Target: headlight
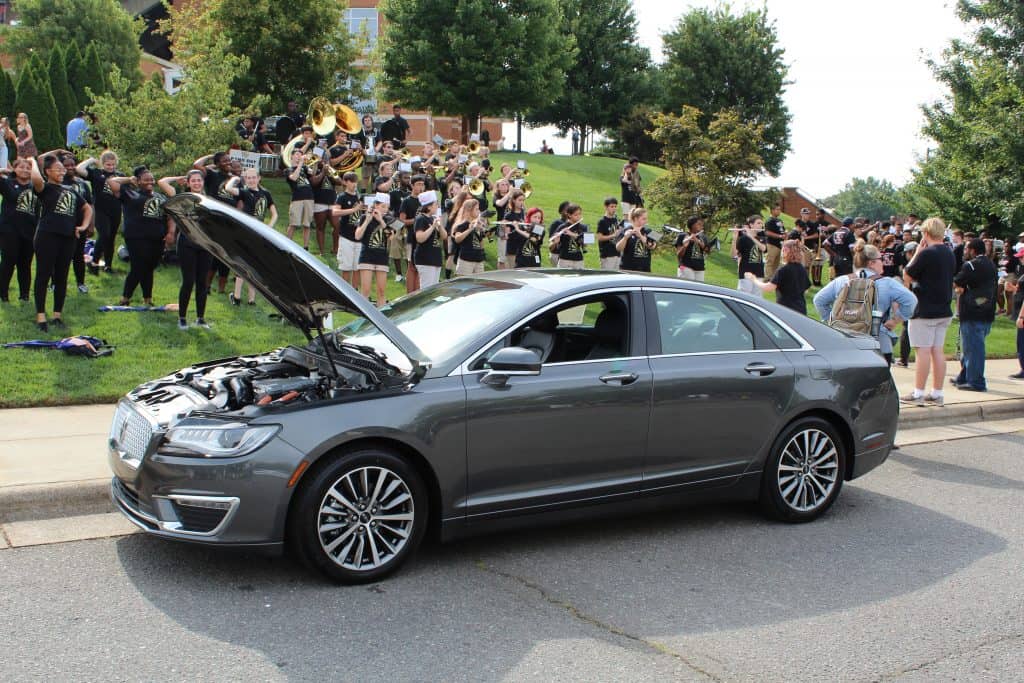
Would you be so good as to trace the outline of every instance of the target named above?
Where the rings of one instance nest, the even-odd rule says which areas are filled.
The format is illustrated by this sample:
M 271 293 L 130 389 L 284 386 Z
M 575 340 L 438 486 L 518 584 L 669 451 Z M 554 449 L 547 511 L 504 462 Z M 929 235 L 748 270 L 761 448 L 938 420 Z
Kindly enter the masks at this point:
M 164 454 L 197 457 L 236 457 L 248 454 L 262 446 L 274 436 L 279 429 L 279 425 L 266 425 L 252 426 L 241 423 L 227 423 L 223 424 L 188 424 L 175 427 L 169 430 L 158 450 Z

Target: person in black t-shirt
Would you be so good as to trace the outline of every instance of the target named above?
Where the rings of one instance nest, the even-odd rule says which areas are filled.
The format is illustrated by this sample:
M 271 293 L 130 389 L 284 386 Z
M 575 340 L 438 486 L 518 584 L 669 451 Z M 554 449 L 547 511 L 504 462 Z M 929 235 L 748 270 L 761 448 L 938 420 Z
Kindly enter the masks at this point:
M 304 162 L 304 158 L 302 152 L 296 149 L 291 154 L 291 166 L 287 169 L 285 178 L 291 189 L 291 200 L 289 206 L 289 222 L 286 232 L 287 238 L 292 239 L 297 228 L 302 228 L 302 240 L 304 249 L 308 250 L 311 223 L 313 218 L 314 194 L 310 176 Z
M 568 201 L 562 201 L 558 207 L 559 217 L 550 224 L 548 234 L 551 240 L 566 222 L 567 218 L 566 209 L 572 204 Z M 557 267 L 558 263 L 558 255 L 556 251 L 549 251 L 551 263 L 552 267 Z
M 629 214 L 630 228 L 624 231 L 616 246 L 621 256 L 620 266 L 622 270 L 634 272 L 651 272 L 651 251 L 657 247 L 657 243 L 649 237 L 650 230 L 646 228 L 648 217 L 647 210 L 640 207 L 634 207 Z
M 826 250 L 829 254 L 831 263 L 830 276 L 834 280 L 837 276 L 853 274 L 853 267 L 852 248 L 857 240 L 852 229 L 854 220 L 848 217 L 843 220 L 842 225 L 834 231 L 824 244 Z
M 524 233 L 529 234 L 525 227 L 525 208 L 526 198 L 524 193 L 516 187 L 509 191 L 509 200 L 504 215 L 499 221 L 499 234 L 505 234 L 505 263 L 507 267 L 514 267 L 519 253 L 525 240 Z M 501 249 L 501 241 L 499 240 L 499 249 Z M 530 267 L 534 267 L 537 265 L 532 263 Z M 508 181 L 501 180 L 499 183 Z
M 364 218 L 355 231 L 355 236 L 362 244 L 359 259 L 360 282 L 362 295 L 369 300 L 371 287 L 375 282 L 376 288 L 376 303 L 379 308 L 386 304 L 385 292 L 388 270 L 388 250 L 387 245 L 391 230 L 385 222 L 385 215 L 388 209 L 388 204 L 375 199 L 371 208 L 365 212 Z
M 937 217 L 927 218 L 921 226 L 921 242 L 904 271 L 904 283 L 918 296 L 918 305 L 915 313 L 909 322 L 909 342 L 916 352 L 915 383 L 914 392 L 900 398 L 904 403 L 944 405 L 943 384 L 945 379 L 946 363 L 943 349 L 947 330 L 952 318 L 950 308 L 954 270 L 954 259 L 951 249 L 943 243 L 945 223 Z M 931 394 L 925 395 L 926 384 L 933 365 Z
M 767 246 L 758 240 L 758 236 L 763 228 L 763 218 L 759 215 L 751 215 L 737 234 L 735 245 L 738 263 L 739 290 L 755 296 L 762 296 L 762 291 L 746 278 L 746 273 L 751 273 L 758 278 L 764 278 L 763 254 Z
M 766 248 L 765 277 L 770 280 L 780 264 L 782 243 L 785 238 L 785 229 L 782 221 L 779 217 L 782 210 L 781 205 L 773 205 L 770 210 L 770 217 L 765 223 L 764 232 Z
M 777 303 L 804 315 L 807 315 L 805 292 L 812 286 L 803 262 L 803 248 L 800 240 L 786 240 L 781 250 L 783 264 L 773 275 L 769 281 L 763 281 L 751 272 L 745 272 L 745 278 L 764 292 L 775 291 Z
M 675 242 L 678 265 L 677 275 L 681 279 L 700 282 L 704 282 L 706 266 L 705 258 L 712 248 L 711 243 L 704 235 L 705 220 L 699 216 L 690 216 L 687 221 L 688 234 L 680 233 Z
M 514 267 L 519 268 L 535 268 L 541 266 L 540 250 L 544 240 L 545 232 L 543 211 L 537 207 L 527 210 L 525 217 L 525 225 L 518 224 L 511 227 L 519 236 L 519 247 L 515 256 Z
M 394 142 L 396 148 L 400 149 L 404 147 L 410 126 L 407 120 L 401 116 L 401 107 L 398 105 L 393 105 L 393 118 L 386 121 L 380 127 L 381 139 Z
M 197 247 L 182 231 L 177 231 L 176 249 L 181 275 L 181 283 L 178 296 L 178 329 L 188 330 L 187 315 L 189 303 L 194 289 L 197 315 L 195 326 L 206 329 L 211 328 L 205 319 L 206 306 L 208 293 L 207 275 L 211 269 L 212 257 L 208 252 Z M 204 177 L 201 171 L 192 168 L 185 176 L 160 178 L 157 184 L 167 197 L 174 197 L 177 191 L 174 186 L 177 185 L 187 191 L 200 195 L 205 194 Z
M 0 301 L 8 303 L 10 282 L 16 270 L 20 301 L 28 301 L 31 288 L 31 266 L 34 250 L 33 244 L 38 218 L 38 200 L 33 185 L 33 162 L 28 159 L 16 159 L 13 165 L 13 173 L 7 177 L 6 169 L 0 170 L 5 176 L 0 182 L 0 195 L 3 201 L 0 207 Z
M 424 191 L 417 196 L 421 208 L 414 221 L 413 229 L 416 242 L 414 246 L 414 260 L 420 280 L 420 287 L 426 287 L 439 283 L 440 274 L 444 261 L 444 245 L 448 238 L 440 208 L 436 191 Z
M 453 240 L 458 246 L 458 255 L 455 271 L 456 275 L 471 275 L 485 272 L 485 255 L 483 243 L 485 234 L 484 229 L 485 220 L 481 215 L 479 203 L 475 198 L 469 197 L 464 201 L 452 220 L 452 230 Z
M 238 198 L 236 208 L 264 223 L 273 230 L 278 218 L 278 213 L 271 193 L 260 185 L 261 178 L 255 167 L 244 170 L 241 179 L 244 183 L 244 188 L 238 189 L 239 178 L 232 178 L 227 187 L 227 191 Z M 244 281 L 236 272 L 234 289 L 228 298 L 234 306 L 239 306 Z M 256 291 L 252 284 L 248 282 L 248 304 L 254 306 Z
M 982 240 L 974 238 L 965 247 L 965 261 L 953 281 L 959 295 L 958 308 L 962 346 L 961 371 L 953 382 L 959 389 L 969 391 L 987 391 L 987 384 L 984 376 L 985 364 L 985 339 L 989 334 L 996 315 L 996 294 L 998 278 L 996 267 L 985 255 L 986 247 Z
M 231 206 L 235 205 L 235 198 L 224 190 L 232 175 L 232 160 L 229 153 L 224 150 L 198 159 L 193 164 L 193 168 L 204 174 L 204 187 L 206 195 Z M 218 292 L 224 294 L 229 273 L 228 266 L 214 258 L 211 263 L 211 269 L 207 276 L 207 289 L 209 289 L 215 275 L 218 279 Z
M 558 267 L 580 270 L 584 269 L 583 252 L 583 235 L 586 226 L 581 225 L 582 215 L 582 208 L 576 204 L 568 204 L 565 210 L 566 218 L 564 223 L 552 237 L 549 243 L 549 251 L 558 254 Z
M 416 238 L 415 234 L 414 223 L 420 207 L 418 196 L 424 190 L 425 178 L 421 175 L 410 176 L 410 194 L 403 199 L 398 210 L 398 219 L 404 224 L 405 238 L 405 259 L 407 266 L 407 271 L 405 279 L 407 294 L 416 291 L 420 288 L 420 284 L 417 269 L 413 257 L 414 247 Z
M 162 207 L 167 198 L 161 193 L 154 193 L 153 189 L 156 184 L 153 174 L 144 166 L 135 169 L 133 176 L 112 178 L 108 181 L 114 194 L 123 203 L 125 220 L 124 231 L 125 242 L 129 255 L 129 272 L 126 278 L 120 305 L 128 305 L 137 286 L 141 286 L 144 305 L 152 306 L 154 271 L 159 264 L 166 245 L 173 243 L 174 233 L 168 230 L 169 223 Z
M 596 228 L 596 239 L 599 249 L 600 269 L 613 271 L 619 269 L 620 261 L 620 256 L 616 248 L 617 239 L 619 235 L 620 225 L 617 214 L 619 203 L 614 197 L 607 197 L 604 201 L 605 214 L 598 222 Z
M 36 255 L 36 271 L 34 281 L 34 296 L 37 314 L 36 325 L 42 331 L 48 331 L 45 305 L 48 285 L 52 276 L 54 312 L 49 324 L 60 328 L 64 327 L 62 311 L 66 295 L 67 283 L 76 238 L 87 230 L 92 218 L 92 209 L 73 188 L 63 184 L 66 169 L 55 155 L 42 156 L 45 184 L 33 159 L 32 180 L 33 187 L 38 195 L 41 208 L 34 244 Z
M 77 237 L 73 256 L 72 265 L 77 287 L 79 293 L 85 294 L 89 291 L 85 281 L 86 267 L 84 249 L 88 237 L 94 234 L 95 206 L 91 184 L 77 175 L 76 170 L 77 161 L 73 153 L 61 150 L 60 158 L 66 170 L 64 183 L 74 189 L 93 210 L 93 221 L 85 232 Z
M 317 172 L 311 181 L 314 188 L 314 198 L 313 219 L 320 256 L 324 257 L 325 232 L 326 225 L 329 220 L 333 229 L 331 247 L 331 254 L 337 254 L 339 247 L 339 221 L 331 210 L 337 196 L 337 189 L 341 184 L 340 173 L 335 169 L 352 153 L 347 149 L 347 135 L 343 146 L 339 145 L 330 148 L 325 160 L 318 165 Z M 344 136 L 344 131 L 338 131 Z
M 332 211 L 338 222 L 338 230 L 340 237 L 338 250 L 336 254 L 339 269 L 343 279 L 350 283 L 354 288 L 358 288 L 357 273 L 359 253 L 361 246 L 355 237 L 355 231 L 358 220 L 357 215 L 362 209 L 363 205 L 357 193 L 358 175 L 353 172 L 347 172 L 342 177 L 342 183 L 343 191 L 337 195 Z
M 116 245 L 116 239 L 122 218 L 122 208 L 119 201 L 114 197 L 107 183 L 108 178 L 122 175 L 117 169 L 118 157 L 114 152 L 108 150 L 101 154 L 98 163 L 100 168 L 96 168 L 97 160 L 91 157 L 78 164 L 76 171 L 80 177 L 87 179 L 92 184 L 92 191 L 95 202 L 95 225 L 97 236 L 94 252 L 94 261 L 93 274 L 97 273 L 101 263 L 104 272 L 111 273 Z

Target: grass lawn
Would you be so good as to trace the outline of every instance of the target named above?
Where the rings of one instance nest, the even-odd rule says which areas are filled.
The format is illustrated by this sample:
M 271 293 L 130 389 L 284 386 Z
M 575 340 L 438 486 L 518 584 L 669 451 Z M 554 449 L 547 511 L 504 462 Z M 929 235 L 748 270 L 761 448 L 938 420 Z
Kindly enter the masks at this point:
M 299 331 L 268 316 L 273 309 L 261 299 L 256 306 L 231 307 L 225 294 L 211 294 L 206 315 L 213 329 L 177 330 L 177 313 L 101 313 L 96 310 L 100 305 L 117 303 L 128 264 L 118 262 L 114 275 L 87 276 L 90 293 L 82 295 L 71 284 L 64 312 L 69 329 L 42 335 L 34 327 L 34 308 L 31 302 L 16 302 L 16 284 L 13 303 L 0 305 L 0 342 L 85 334 L 102 338 L 117 347 L 113 356 L 94 360 L 67 356 L 61 352 L 14 349 L 0 350 L 0 407 L 111 402 L 142 381 L 159 377 L 196 362 L 235 355 L 265 351 L 284 344 L 303 342 Z M 603 213 L 603 197 L 619 195 L 618 175 L 623 161 L 617 159 L 504 153 L 493 155 L 496 163 L 527 159 L 531 173 L 529 180 L 536 190 L 527 205 L 542 207 L 548 224 L 557 214 L 557 205 L 564 200 L 578 201 L 584 209 L 584 221 L 594 227 Z M 726 244 L 722 252 L 712 252 L 706 281 L 729 288 L 736 287 L 735 264 L 729 257 Z M 988 339 L 989 357 L 1012 357 L 1015 353 L 1015 331 L 1009 320 L 1001 319 Z M 156 274 L 154 299 L 157 304 L 176 302 L 180 276 L 176 267 L 161 267 Z M 264 184 L 272 191 L 282 217 L 277 226 L 283 231 L 290 191 L 282 180 L 270 179 Z M 653 253 L 652 268 L 656 273 L 674 275 L 677 266 L 672 248 L 664 248 Z M 393 273 L 389 278 L 387 297 L 392 300 L 404 294 L 404 284 L 394 282 Z M 586 253 L 586 266 L 596 268 L 599 260 L 596 245 Z M 660 173 L 657 168 L 643 167 L 644 182 L 650 182 Z M 652 211 L 651 225 L 660 226 L 666 218 L 657 211 Z M 495 264 L 494 243 L 487 244 L 489 269 Z M 954 351 L 955 324 L 947 340 L 947 352 Z M 333 256 L 323 260 L 334 268 Z M 135 302 L 141 301 L 141 292 L 136 291 Z M 195 318 L 193 301 L 190 322 Z

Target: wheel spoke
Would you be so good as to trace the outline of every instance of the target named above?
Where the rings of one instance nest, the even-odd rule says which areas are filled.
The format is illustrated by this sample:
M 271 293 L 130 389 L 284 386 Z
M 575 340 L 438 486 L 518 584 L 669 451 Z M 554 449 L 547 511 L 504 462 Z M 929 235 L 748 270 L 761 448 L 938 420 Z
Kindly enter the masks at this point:
M 378 541 L 386 547 L 390 554 L 394 554 L 396 552 L 396 548 L 390 544 L 384 536 L 376 528 L 370 532 L 375 535 Z
M 353 526 L 333 540 L 333 541 L 324 547 L 325 551 L 329 554 L 333 552 L 335 548 L 343 542 L 347 538 L 354 534 L 356 526 Z
M 412 521 L 414 517 L 413 513 L 401 513 L 403 514 L 381 515 L 376 515 L 373 519 L 377 521 Z
M 358 514 L 358 511 L 355 506 L 344 497 L 341 493 L 337 491 L 335 487 L 333 487 L 328 491 L 328 495 L 338 502 L 348 510 L 351 512 Z
M 403 539 L 408 538 L 408 533 L 405 529 L 399 528 L 395 528 L 387 524 L 380 524 L 379 528 L 385 529 L 397 536 Z
M 381 558 L 376 544 L 374 531 L 368 527 L 366 529 L 366 535 L 370 549 L 374 566 L 379 566 L 381 562 Z
M 365 534 L 363 534 L 358 536 L 357 546 L 353 557 L 355 568 L 360 569 L 363 564 L 365 545 Z
M 403 493 L 391 501 L 384 503 L 380 507 L 385 510 L 389 510 L 393 508 L 399 504 L 411 499 L 411 496 L 407 493 Z
M 372 495 L 370 496 L 368 505 L 371 507 L 375 505 L 378 499 L 382 485 L 387 476 L 384 471 L 380 471 Z

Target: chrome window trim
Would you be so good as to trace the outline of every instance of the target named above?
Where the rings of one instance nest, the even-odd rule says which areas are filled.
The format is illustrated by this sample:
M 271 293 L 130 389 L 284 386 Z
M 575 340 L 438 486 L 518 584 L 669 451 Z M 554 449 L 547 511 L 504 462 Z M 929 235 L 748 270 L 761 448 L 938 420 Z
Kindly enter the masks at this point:
M 469 370 L 470 366 L 488 349 L 498 341 L 509 334 L 528 320 L 564 304 L 578 299 L 601 295 L 642 291 L 642 286 L 608 287 L 578 293 L 551 303 L 540 309 L 535 310 L 521 318 L 483 345 L 466 360 L 449 373 L 449 377 L 487 372 L 483 369 L 477 370 Z M 647 355 L 629 357 L 574 361 L 546 364 L 542 367 L 554 367 L 575 364 L 606 362 L 610 360 L 620 361 L 646 359 Z
M 698 296 L 703 296 L 732 301 L 738 304 L 748 306 L 758 311 L 771 319 L 801 344 L 800 348 L 794 349 L 771 349 L 771 351 L 815 351 L 814 347 L 803 337 L 782 320 L 766 309 L 751 302 L 725 294 L 693 290 L 656 287 L 644 287 L 642 291 L 690 294 Z M 668 354 L 671 355 L 708 355 L 702 352 L 687 354 Z M 739 352 L 746 353 L 762 352 L 765 350 L 750 350 Z M 706 352 L 709 353 L 737 353 L 738 351 L 727 351 L 725 352 Z

